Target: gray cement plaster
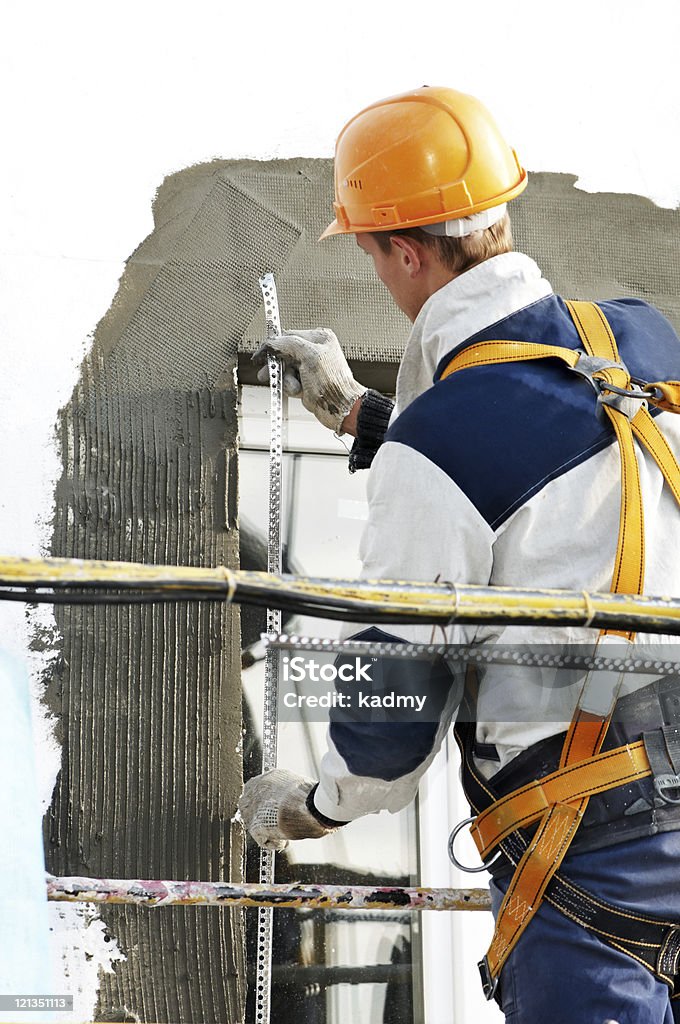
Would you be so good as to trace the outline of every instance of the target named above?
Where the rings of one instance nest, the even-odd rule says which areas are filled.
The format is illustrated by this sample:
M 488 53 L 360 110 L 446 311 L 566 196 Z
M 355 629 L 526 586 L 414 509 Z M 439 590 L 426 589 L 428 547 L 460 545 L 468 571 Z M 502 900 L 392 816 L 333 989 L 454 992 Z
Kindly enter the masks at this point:
M 332 174 L 329 160 L 215 162 L 183 170 L 164 181 L 154 206 L 155 229 L 130 258 L 111 308 L 99 325 L 74 393 L 59 422 L 64 473 L 57 487 L 53 555 L 196 564 L 237 564 L 235 455 L 237 448 L 234 372 L 239 348 L 248 375 L 247 356 L 266 334 L 257 277 L 267 269 L 276 273 L 284 327 L 331 326 L 366 381 L 389 391 L 409 328 L 351 237 L 316 242 L 331 215 Z M 64 746 L 63 765 L 46 830 L 49 869 L 57 873 L 121 877 L 240 878 L 241 838 L 230 822 L 241 783 L 239 637 L 237 612 L 217 606 L 161 606 L 57 610 L 62 646 L 48 688 L 48 702 L 60 719 Z M 511 206 L 517 247 L 535 257 L 558 292 L 576 298 L 640 295 L 655 303 L 680 327 L 680 281 L 676 255 L 680 215 L 631 196 L 586 194 L 575 190 L 570 175 L 535 174 L 527 192 Z M 152 912 L 108 908 L 101 913 L 129 959 L 102 979 L 100 1016 L 126 1005 L 147 1021 L 238 1021 L 242 1018 L 245 976 L 239 918 L 228 913 L 190 908 Z
M 556 291 L 566 297 L 588 299 L 636 296 L 646 299 L 664 312 L 680 332 L 680 212 L 660 208 L 642 197 L 617 194 L 589 194 L 574 188 L 575 176 L 564 174 L 532 173 L 526 192 L 509 206 L 516 248 L 535 259 Z M 357 248 L 353 236 L 340 236 L 317 243 L 318 236 L 332 217 L 332 166 L 330 161 L 296 161 L 232 164 L 230 172 L 248 185 L 248 190 L 299 227 L 300 239 L 277 279 L 284 327 L 330 326 L 336 331 L 358 378 L 369 385 L 391 390 L 410 325 L 394 305 L 373 272 L 370 260 Z M 240 377 L 245 382 L 255 381 L 247 358 L 264 336 L 264 318 L 259 307 L 243 338 Z
M 236 519 L 236 398 L 234 375 L 237 340 L 261 300 L 256 278 L 262 267 L 242 254 L 251 242 L 246 200 L 209 171 L 202 175 L 187 173 L 187 189 L 165 189 L 155 207 L 157 228 L 129 261 L 112 308 L 98 328 L 78 384 L 59 424 L 64 473 L 57 487 L 53 554 L 176 564 L 238 566 Z M 49 688 L 49 702 L 62 721 L 63 765 L 47 821 L 47 858 L 54 873 L 119 877 L 239 879 L 242 872 L 242 834 L 231 822 L 241 785 L 240 645 L 237 609 L 208 604 L 56 609 L 63 654 Z M 146 1021 L 240 1021 L 245 1001 L 242 918 L 237 913 L 190 907 L 149 911 L 107 907 L 101 914 L 128 959 L 101 980 L 99 1015 L 116 1015 L 125 1006 Z M 267 232 L 268 258 L 277 271 L 298 235 L 284 222 Z
M 516 248 L 536 259 L 555 291 L 567 298 L 584 299 L 606 299 L 624 296 L 640 297 L 658 307 L 680 332 L 680 212 L 661 208 L 639 196 L 603 193 L 589 194 L 574 188 L 575 176 L 542 173 L 530 175 L 527 191 L 509 206 Z

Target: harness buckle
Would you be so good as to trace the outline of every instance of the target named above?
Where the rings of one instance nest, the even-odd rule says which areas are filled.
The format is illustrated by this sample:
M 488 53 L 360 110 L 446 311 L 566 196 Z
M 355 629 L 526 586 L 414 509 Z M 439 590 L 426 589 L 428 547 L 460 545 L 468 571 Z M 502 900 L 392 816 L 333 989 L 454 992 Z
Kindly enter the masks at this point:
M 621 362 L 580 352 L 578 362 L 570 369 L 583 378 L 592 386 L 597 395 L 598 403 L 612 407 L 625 415 L 628 419 L 632 419 L 641 406 L 636 404 L 659 398 L 659 389 L 640 379 L 630 376 L 626 366 Z M 608 369 L 621 369 L 628 377 L 631 387 L 625 388 L 615 385 L 595 376 L 595 374 Z
M 491 1001 L 495 997 L 499 982 L 499 977 L 494 977 L 491 973 L 487 955 L 477 963 L 478 964 L 484 995 L 487 1001 Z
M 654 775 L 653 779 L 654 787 L 658 795 L 664 802 L 669 804 L 680 805 L 680 776 L 676 774 L 669 774 Z M 677 790 L 679 795 L 675 797 L 668 796 L 666 790 Z
M 598 397 L 601 395 L 603 382 L 593 376 L 595 373 L 606 369 L 620 369 L 627 373 L 627 368 L 620 362 L 615 361 L 602 357 L 590 355 L 581 350 L 577 363 L 572 367 L 568 367 L 573 372 L 582 377 L 592 386 Z

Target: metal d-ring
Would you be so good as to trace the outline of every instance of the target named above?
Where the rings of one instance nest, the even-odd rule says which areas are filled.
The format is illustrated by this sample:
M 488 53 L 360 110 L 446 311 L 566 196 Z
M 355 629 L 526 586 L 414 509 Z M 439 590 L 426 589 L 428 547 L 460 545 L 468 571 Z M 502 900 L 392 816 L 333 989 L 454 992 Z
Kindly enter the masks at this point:
M 471 824 L 476 818 L 475 814 L 459 822 L 453 829 L 449 837 L 448 844 L 448 852 L 451 862 L 459 869 L 467 873 L 478 873 L 486 870 L 502 855 L 499 849 L 492 859 L 478 867 L 469 867 L 464 865 L 457 860 L 454 851 L 454 843 L 458 834 L 465 826 Z
M 631 378 L 631 382 L 637 385 L 638 390 L 634 390 L 622 388 L 604 380 L 598 378 L 600 392 L 604 391 L 608 391 L 617 395 L 642 401 L 657 398 L 660 389 L 642 381 L 638 383 Z
M 655 789 L 661 800 L 668 804 L 676 805 L 680 805 L 680 798 L 667 796 L 665 790 L 671 789 L 680 790 L 680 776 L 671 774 L 656 775 L 653 780 Z

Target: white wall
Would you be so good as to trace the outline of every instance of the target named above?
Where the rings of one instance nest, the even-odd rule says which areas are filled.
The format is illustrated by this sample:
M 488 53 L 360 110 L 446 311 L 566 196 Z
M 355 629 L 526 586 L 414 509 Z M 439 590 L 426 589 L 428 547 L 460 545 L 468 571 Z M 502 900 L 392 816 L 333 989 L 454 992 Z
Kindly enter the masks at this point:
M 59 408 L 68 398 L 93 329 L 111 302 L 125 259 L 151 229 L 151 200 L 164 175 L 209 158 L 331 156 L 336 132 L 364 103 L 421 84 L 445 84 L 478 94 L 491 108 L 528 169 L 572 172 L 583 189 L 640 193 L 667 207 L 680 204 L 680 92 L 676 48 L 680 32 L 678 0 L 576 0 L 560 5 L 528 0 L 458 4 L 435 0 L 403 8 L 392 0 L 377 0 L 361 5 L 320 5 L 317 0 L 236 5 L 226 0 L 199 0 L 181 5 L 133 0 L 111 3 L 28 1 L 4 6 L 0 18 L 0 83 L 3 99 L 0 172 L 0 341 L 2 356 L 0 379 L 0 538 L 0 554 L 38 554 L 47 538 L 57 460 L 52 433 Z M 30 632 L 19 606 L 0 607 L 0 645 L 25 653 Z M 47 802 L 57 764 L 55 747 L 48 742 L 49 723 L 40 719 L 41 791 Z M 76 950 L 74 961 L 83 989 L 82 1006 L 95 1004 L 99 958 L 96 944 L 87 968 Z M 70 918 L 82 948 L 97 935 L 96 914 L 86 930 L 76 911 Z M 40 658 L 30 655 L 35 676 Z

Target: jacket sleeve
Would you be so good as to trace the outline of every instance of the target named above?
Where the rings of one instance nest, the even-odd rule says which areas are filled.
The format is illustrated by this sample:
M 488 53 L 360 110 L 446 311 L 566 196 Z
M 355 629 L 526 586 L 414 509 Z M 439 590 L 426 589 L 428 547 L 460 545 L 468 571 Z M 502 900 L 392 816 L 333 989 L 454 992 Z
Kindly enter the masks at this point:
M 313 801 L 320 813 L 338 822 L 385 809 L 396 812 L 414 798 L 420 777 L 433 760 L 461 700 L 464 669 L 454 661 L 382 658 L 373 665 L 370 684 L 346 684 L 352 706 L 332 709 L 328 748 L 321 765 L 319 785 Z M 375 456 L 368 488 L 369 515 L 360 550 L 363 579 L 464 582 L 487 584 L 491 576 L 493 531 L 452 479 L 425 456 L 406 445 L 387 440 Z M 389 633 L 368 626 L 358 630 L 355 624 L 349 631 L 356 638 L 457 645 L 473 643 L 475 627 L 435 627 L 424 625 L 389 627 Z M 396 698 L 410 696 L 414 700 L 397 702 Z M 360 693 L 365 703 L 359 707 Z

